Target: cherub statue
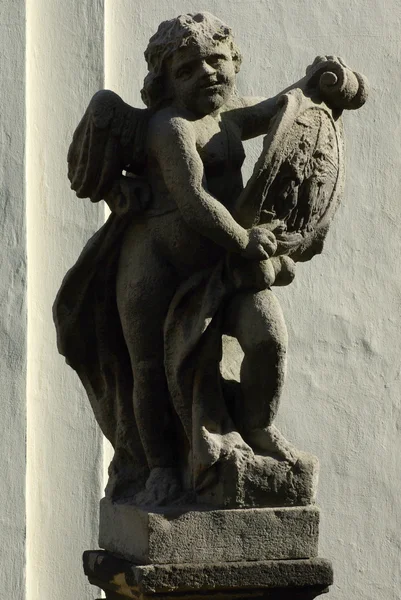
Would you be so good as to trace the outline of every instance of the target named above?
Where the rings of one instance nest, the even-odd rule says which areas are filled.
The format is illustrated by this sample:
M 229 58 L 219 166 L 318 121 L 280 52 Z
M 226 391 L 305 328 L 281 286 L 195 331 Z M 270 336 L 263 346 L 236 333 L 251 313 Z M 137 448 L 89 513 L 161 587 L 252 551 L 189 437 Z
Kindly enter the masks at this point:
M 235 84 L 242 59 L 229 28 L 209 13 L 183 15 L 161 24 L 144 54 L 149 68 L 141 94 L 147 109 L 134 109 L 111 91 L 96 93 L 75 133 L 68 155 L 69 179 L 78 197 L 107 202 L 112 212 L 106 224 L 92 238 L 62 284 L 54 309 L 60 351 L 82 379 L 101 429 L 116 449 L 106 493 L 115 500 L 127 500 L 143 505 L 201 502 L 223 506 L 298 504 L 311 502 L 317 465 L 315 459 L 296 450 L 273 425 L 285 377 L 287 334 L 284 318 L 272 286 L 289 284 L 295 275 L 295 263 L 319 254 L 341 191 L 343 172 L 341 110 L 360 107 L 366 99 L 366 81 L 335 57 L 318 57 L 300 82 L 271 99 L 240 97 Z M 236 337 L 244 354 L 239 381 L 227 381 L 221 374 L 222 334 Z M 244 159 L 243 140 L 266 134 L 264 149 L 245 190 L 240 170 Z

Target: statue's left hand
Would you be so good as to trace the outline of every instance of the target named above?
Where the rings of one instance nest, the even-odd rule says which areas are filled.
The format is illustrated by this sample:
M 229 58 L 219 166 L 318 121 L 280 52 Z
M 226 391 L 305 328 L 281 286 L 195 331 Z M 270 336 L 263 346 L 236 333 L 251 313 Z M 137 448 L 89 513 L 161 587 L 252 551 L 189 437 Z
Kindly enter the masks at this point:
M 344 60 L 340 57 L 332 55 L 318 55 L 314 60 L 312 64 L 307 66 L 306 71 L 306 75 L 310 75 L 315 72 L 317 68 L 319 69 L 326 66 L 330 68 L 331 63 L 335 62 L 342 66 L 345 70 L 350 68 L 345 64 Z
M 306 72 L 306 89 L 313 90 L 332 108 L 343 110 L 351 110 L 360 108 L 366 102 L 368 95 L 368 84 L 367 80 L 364 76 L 348 67 L 342 58 L 330 55 L 316 57 L 312 64 L 307 67 Z
M 275 253 L 277 249 L 277 242 L 274 233 L 265 227 L 261 226 L 257 226 L 248 230 L 248 244 L 242 254 L 242 256 L 252 260 L 256 260 L 258 261 L 267 259 Z

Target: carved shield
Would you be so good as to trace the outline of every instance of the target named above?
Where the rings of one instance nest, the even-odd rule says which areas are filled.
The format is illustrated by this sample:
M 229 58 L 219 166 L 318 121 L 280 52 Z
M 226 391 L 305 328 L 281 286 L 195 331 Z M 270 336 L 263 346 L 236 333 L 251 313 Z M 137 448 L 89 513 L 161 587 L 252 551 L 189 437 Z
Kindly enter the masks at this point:
M 272 122 L 270 130 L 264 140 L 263 152 L 255 166 L 253 174 L 240 198 L 236 217 L 243 226 L 265 225 L 275 233 L 278 243 L 278 254 L 287 254 L 295 260 L 304 261 L 321 252 L 328 227 L 338 206 L 343 188 L 344 174 L 344 154 L 342 120 L 339 111 L 332 110 L 322 101 L 315 101 L 308 97 L 298 88 L 280 97 L 281 107 Z

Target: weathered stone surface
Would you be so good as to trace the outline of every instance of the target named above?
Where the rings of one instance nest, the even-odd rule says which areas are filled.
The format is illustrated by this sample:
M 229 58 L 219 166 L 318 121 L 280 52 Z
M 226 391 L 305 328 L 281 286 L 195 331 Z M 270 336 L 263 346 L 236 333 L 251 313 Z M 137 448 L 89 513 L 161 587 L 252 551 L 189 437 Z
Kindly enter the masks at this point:
M 332 570 L 330 562 L 319 558 L 304 560 L 258 561 L 247 563 L 240 562 L 223 564 L 169 565 L 136 566 L 131 563 L 101 551 L 86 551 L 84 555 L 84 570 L 91 583 L 100 587 L 112 598 L 112 594 L 119 594 L 126 598 L 144 599 L 149 598 L 174 598 L 176 593 L 179 598 L 195 598 L 199 597 L 236 599 L 254 598 L 273 598 L 291 600 L 295 598 L 311 599 L 327 590 L 328 586 L 332 584 Z
M 145 600 L 153 598 L 159 600 L 171 600 L 175 598 L 182 600 L 250 600 L 256 599 L 261 600 L 311 600 L 329 591 L 327 587 L 319 586 L 305 586 L 301 588 L 277 588 L 261 589 L 257 588 L 245 590 L 221 590 L 217 592 L 188 592 L 180 593 L 146 595 L 142 594 L 135 596 L 129 595 L 123 597 L 120 593 L 106 592 L 106 600 L 121 600 L 126 597 L 131 598 L 138 598 L 138 600 Z
M 179 598 L 179 600 L 251 600 L 255 599 L 264 600 L 312 600 L 318 596 L 329 591 L 328 588 L 320 586 L 305 586 L 302 588 L 271 588 L 266 590 L 260 589 L 252 589 L 240 591 L 236 590 L 224 590 L 216 592 L 207 592 L 206 594 L 202 592 L 190 592 L 174 594 L 161 594 L 133 596 L 140 600 L 144 600 L 152 598 L 159 600 L 167 600 L 175 598 Z M 125 597 L 118 593 L 110 592 L 106 594 L 106 600 L 121 600 Z M 133 598 L 130 594 L 127 598 Z
M 140 564 L 149 564 L 206 563 L 308 558 L 317 556 L 318 546 L 319 509 L 315 507 L 263 509 L 213 510 L 192 510 L 184 511 L 171 508 L 163 511 L 147 513 L 131 505 L 113 503 L 105 497 L 100 504 L 100 524 L 99 543 L 100 547 Z
M 224 508 L 288 506 L 306 506 L 314 503 L 316 497 L 319 468 L 318 458 L 310 454 L 298 451 L 296 463 L 267 456 L 255 454 L 244 457 L 240 450 L 234 447 L 220 467 L 219 477 L 214 486 L 209 486 L 196 495 L 198 502 Z
M 142 94 L 147 109 L 134 109 L 110 90 L 96 93 L 74 134 L 68 157 L 70 182 L 78 197 L 107 202 L 113 215 L 88 244 L 65 279 L 53 308 L 60 350 L 82 379 L 100 426 L 115 448 L 106 495 L 114 500 L 131 498 L 136 505 L 150 507 L 203 502 L 219 508 L 309 504 L 314 498 L 317 474 L 316 461 L 295 449 L 274 426 L 285 377 L 288 339 L 284 315 L 271 287 L 292 283 L 297 264 L 319 254 L 341 197 L 344 169 L 342 110 L 359 108 L 367 98 L 366 80 L 334 56 L 319 56 L 307 70 L 306 76 L 282 93 L 267 99 L 239 97 L 235 85 L 242 58 L 229 27 L 209 13 L 187 14 L 162 23 L 144 51 L 148 67 Z M 239 380 L 227 381 L 220 372 L 222 334 L 236 337 L 244 353 Z M 245 155 L 242 141 L 265 134 L 263 150 L 244 189 L 241 168 Z

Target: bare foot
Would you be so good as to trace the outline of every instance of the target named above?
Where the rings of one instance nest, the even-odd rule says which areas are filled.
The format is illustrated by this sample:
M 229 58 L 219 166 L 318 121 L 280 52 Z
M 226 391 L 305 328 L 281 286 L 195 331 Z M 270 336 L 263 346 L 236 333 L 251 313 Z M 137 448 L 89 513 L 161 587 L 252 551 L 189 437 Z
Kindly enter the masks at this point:
M 285 438 L 274 425 L 271 425 L 265 429 L 256 429 L 252 430 L 243 436 L 246 442 L 256 451 L 258 450 L 264 452 L 275 454 L 292 464 L 296 463 L 298 459 L 298 450 L 291 444 Z
M 135 495 L 134 500 L 135 504 L 145 506 L 160 506 L 172 504 L 182 493 L 182 488 L 178 469 L 170 467 L 157 467 L 152 469 L 146 482 L 145 487 L 142 491 Z

